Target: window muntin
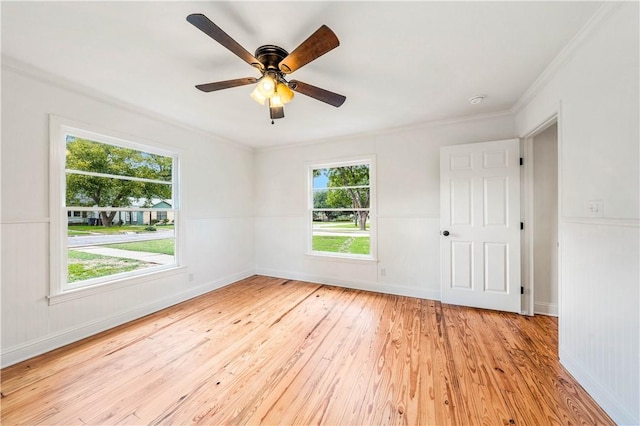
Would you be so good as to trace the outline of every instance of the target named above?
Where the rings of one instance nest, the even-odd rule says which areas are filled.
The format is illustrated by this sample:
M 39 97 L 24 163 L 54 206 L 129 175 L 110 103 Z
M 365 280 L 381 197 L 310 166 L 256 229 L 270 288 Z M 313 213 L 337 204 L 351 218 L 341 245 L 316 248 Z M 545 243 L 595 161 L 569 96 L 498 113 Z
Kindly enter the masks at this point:
M 61 169 L 59 183 L 62 204 L 60 214 L 67 220 L 51 221 L 59 225 L 59 236 L 57 240 L 59 267 L 52 268 L 52 295 L 74 289 L 108 283 L 177 266 L 177 221 L 179 212 L 177 208 L 177 154 L 91 132 L 59 126 L 57 157 Z
M 373 258 L 371 225 L 372 213 L 372 162 L 368 160 L 344 163 L 326 164 L 319 166 L 310 166 L 311 183 L 310 188 L 310 219 L 311 225 L 310 250 L 312 254 L 353 258 Z

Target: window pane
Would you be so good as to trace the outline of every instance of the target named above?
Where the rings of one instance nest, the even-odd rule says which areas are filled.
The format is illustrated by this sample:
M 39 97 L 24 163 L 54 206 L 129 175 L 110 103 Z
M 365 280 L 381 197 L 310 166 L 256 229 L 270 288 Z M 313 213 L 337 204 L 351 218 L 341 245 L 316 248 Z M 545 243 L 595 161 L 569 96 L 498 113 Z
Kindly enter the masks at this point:
M 90 212 L 83 223 L 69 223 L 67 230 L 68 277 L 67 282 L 72 283 L 175 263 L 175 247 L 174 212 L 164 212 L 167 216 L 167 222 L 158 223 L 154 216 L 157 212 Z M 110 226 L 103 225 L 109 218 Z
M 313 172 L 313 188 L 326 188 L 327 186 L 327 180 L 328 182 L 327 173 L 328 169 L 314 169 Z
M 66 205 L 89 207 L 95 206 L 104 207 L 142 207 L 149 208 L 165 202 L 171 209 L 172 185 L 168 184 L 153 183 L 103 177 L 74 174 L 67 173 L 66 178 Z
M 329 188 L 325 189 L 314 189 L 313 194 L 313 209 L 325 209 L 329 208 L 333 209 L 344 208 L 350 209 L 355 208 L 369 208 L 370 204 L 370 192 L 369 188 L 358 188 L 336 189 Z
M 313 169 L 313 188 L 339 187 L 354 186 L 369 185 L 369 172 L 370 168 L 368 164 L 360 164 L 362 165 L 357 165 L 337 167 L 318 169 Z
M 313 211 L 313 223 L 312 250 L 322 252 L 333 253 L 366 255 L 370 254 L 370 247 L 369 212 L 365 211 Z
M 75 137 L 68 135 L 66 141 L 66 169 L 131 177 L 143 178 L 156 180 L 171 181 L 172 177 L 172 167 L 173 159 L 169 157 L 116 146 Z

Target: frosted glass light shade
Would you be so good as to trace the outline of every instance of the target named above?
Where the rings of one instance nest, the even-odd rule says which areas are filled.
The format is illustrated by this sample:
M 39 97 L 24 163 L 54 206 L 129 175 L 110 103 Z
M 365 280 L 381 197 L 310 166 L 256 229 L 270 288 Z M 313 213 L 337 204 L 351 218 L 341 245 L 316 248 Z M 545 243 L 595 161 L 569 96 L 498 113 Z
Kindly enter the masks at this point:
M 258 90 L 258 86 L 256 86 L 250 95 L 256 102 L 262 105 L 264 105 L 267 98 L 261 95 L 260 91 Z
M 294 92 L 286 85 L 282 83 L 278 83 L 277 88 L 277 94 L 282 104 L 286 104 L 290 102 L 292 100 L 294 96 Z
M 267 74 L 265 74 L 258 82 L 256 87 L 258 91 L 264 98 L 268 98 L 272 96 L 275 92 L 276 86 L 276 82 L 272 77 Z

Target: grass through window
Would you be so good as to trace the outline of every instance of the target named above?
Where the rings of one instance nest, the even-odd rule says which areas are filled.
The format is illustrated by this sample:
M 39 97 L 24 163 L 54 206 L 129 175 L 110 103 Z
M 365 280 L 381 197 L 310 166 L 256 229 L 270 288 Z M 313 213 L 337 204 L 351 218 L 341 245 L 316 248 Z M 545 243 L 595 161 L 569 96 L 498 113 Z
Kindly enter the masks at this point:
M 314 251 L 341 253 L 352 254 L 369 254 L 370 241 L 369 237 L 334 236 L 333 236 L 313 236 L 312 247 Z
M 104 245 L 103 247 L 133 251 L 156 253 L 170 255 L 174 255 L 174 239 L 160 239 L 158 240 L 142 241 L 126 243 L 120 243 Z
M 74 282 L 116 274 L 145 268 L 156 265 L 138 260 L 98 255 L 72 250 L 68 250 L 68 282 Z

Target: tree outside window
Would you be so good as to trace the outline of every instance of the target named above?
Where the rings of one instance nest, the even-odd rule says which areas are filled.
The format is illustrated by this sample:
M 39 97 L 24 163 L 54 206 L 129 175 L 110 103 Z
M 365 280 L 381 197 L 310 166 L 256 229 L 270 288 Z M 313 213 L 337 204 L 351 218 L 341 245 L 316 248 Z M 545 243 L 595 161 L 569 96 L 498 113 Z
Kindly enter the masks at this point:
M 137 201 L 143 200 L 142 207 L 151 207 L 153 199 L 170 199 L 172 195 L 171 181 L 172 177 L 172 158 L 131 149 L 97 142 L 72 136 L 67 136 L 66 181 L 66 206 L 96 207 L 102 226 L 109 227 L 113 225 L 118 210 L 102 210 L 98 207 L 130 207 Z

